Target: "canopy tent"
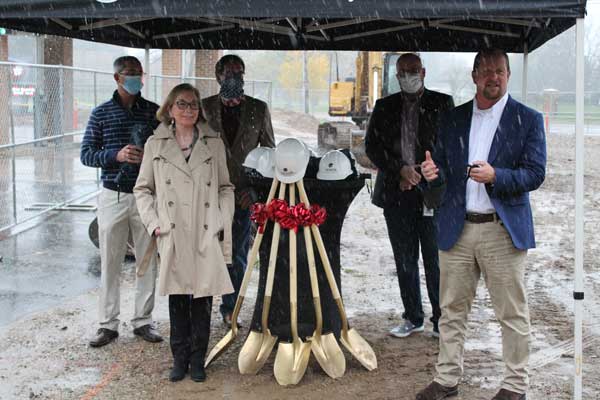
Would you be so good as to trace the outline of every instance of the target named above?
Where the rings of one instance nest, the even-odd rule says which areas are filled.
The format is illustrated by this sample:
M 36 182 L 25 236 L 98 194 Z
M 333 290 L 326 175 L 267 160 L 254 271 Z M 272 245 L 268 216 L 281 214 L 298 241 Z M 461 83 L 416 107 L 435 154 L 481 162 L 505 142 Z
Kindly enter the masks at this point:
M 297 49 L 326 50 L 478 51 L 483 46 L 499 47 L 511 52 L 531 51 L 573 25 L 576 18 L 584 16 L 585 0 L 570 1 L 560 0 L 530 1 L 514 0 L 494 1 L 472 0 L 385 1 L 377 0 L 218 0 L 207 2 L 180 0 L 121 0 L 108 4 L 92 0 L 3 0 L 0 6 L 0 26 L 30 32 L 56 35 L 140 48 L 248 49 L 293 50 Z
M 583 234 L 584 152 L 583 51 L 585 0 L 548 0 L 544 1 L 502 0 L 425 0 L 420 2 L 408 0 L 215 0 L 208 2 L 181 0 L 121 0 L 108 4 L 93 0 L 3 0 L 0 6 L 0 27 L 42 34 L 49 34 L 132 47 L 150 48 L 324 50 L 469 51 L 476 51 L 486 47 L 498 47 L 510 52 L 527 54 L 558 34 L 576 24 L 576 160 L 575 187 L 575 354 L 574 399 L 582 398 Z

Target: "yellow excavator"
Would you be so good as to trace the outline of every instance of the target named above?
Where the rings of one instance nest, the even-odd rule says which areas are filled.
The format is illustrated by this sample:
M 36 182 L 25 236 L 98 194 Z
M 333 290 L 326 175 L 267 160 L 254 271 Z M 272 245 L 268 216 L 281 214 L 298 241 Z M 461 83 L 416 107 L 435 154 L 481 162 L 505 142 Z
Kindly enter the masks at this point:
M 318 132 L 318 144 L 320 148 L 327 149 L 347 148 L 352 151 L 360 164 L 366 167 L 373 167 L 364 152 L 364 140 L 366 124 L 377 99 L 399 91 L 395 65 L 401 53 L 359 51 L 356 61 L 356 79 L 332 82 L 330 87 L 329 102 L 329 115 L 333 117 L 350 117 L 353 122 L 347 121 L 333 121 L 320 124 Z

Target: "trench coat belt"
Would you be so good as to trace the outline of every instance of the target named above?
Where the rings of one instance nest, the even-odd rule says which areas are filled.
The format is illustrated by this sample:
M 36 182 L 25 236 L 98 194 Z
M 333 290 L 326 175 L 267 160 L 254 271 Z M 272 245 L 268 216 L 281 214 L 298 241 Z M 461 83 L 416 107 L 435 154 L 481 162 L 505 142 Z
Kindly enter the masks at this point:
M 142 277 L 146 272 L 149 266 L 152 257 L 156 251 L 157 245 L 157 241 L 155 236 L 153 235 L 150 243 L 138 267 L 137 272 L 137 277 Z

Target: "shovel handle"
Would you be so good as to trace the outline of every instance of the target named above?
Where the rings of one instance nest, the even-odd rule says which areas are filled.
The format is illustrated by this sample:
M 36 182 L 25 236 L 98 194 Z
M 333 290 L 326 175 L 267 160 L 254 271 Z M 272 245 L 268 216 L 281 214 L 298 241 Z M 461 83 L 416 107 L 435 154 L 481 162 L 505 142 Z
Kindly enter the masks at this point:
M 297 325 L 297 241 L 295 229 L 289 229 L 289 259 L 290 263 L 289 268 L 289 277 L 290 309 L 290 317 L 292 338 L 295 343 L 299 341 Z M 295 199 L 296 193 L 294 184 L 291 184 L 289 188 L 289 204 L 292 208 L 295 204 Z
M 281 227 L 279 223 L 275 222 L 274 227 L 270 251 L 269 261 L 263 306 L 262 315 L 262 325 L 263 333 L 268 330 L 268 318 L 270 307 L 270 302 L 272 291 L 277 260 L 277 256 L 279 245 L 279 240 Z M 282 183 L 279 188 L 278 199 L 284 199 L 285 197 L 286 184 Z
M 304 226 L 304 238 L 309 269 L 309 273 L 315 313 L 315 332 L 313 336 L 320 336 L 322 331 L 322 314 L 317 274 L 316 270 L 314 250 L 312 240 L 311 232 L 309 226 Z
M 348 330 L 348 322 L 338 287 L 333 274 L 331 265 L 329 261 L 318 226 L 314 225 L 311 225 L 311 230 L 321 259 L 328 282 L 332 292 L 333 297 L 337 304 L 342 324 L 342 328 L 345 335 Z M 301 199 L 307 207 L 311 207 L 302 180 L 297 182 L 297 183 Z
M 241 309 L 250 280 L 250 279 L 262 240 L 264 234 L 259 231 L 254 240 L 250 253 L 247 265 L 248 267 L 244 275 L 232 315 L 232 329 L 237 329 L 237 318 Z M 266 204 L 270 203 L 274 196 L 279 183 L 276 177 L 274 178 L 267 198 Z

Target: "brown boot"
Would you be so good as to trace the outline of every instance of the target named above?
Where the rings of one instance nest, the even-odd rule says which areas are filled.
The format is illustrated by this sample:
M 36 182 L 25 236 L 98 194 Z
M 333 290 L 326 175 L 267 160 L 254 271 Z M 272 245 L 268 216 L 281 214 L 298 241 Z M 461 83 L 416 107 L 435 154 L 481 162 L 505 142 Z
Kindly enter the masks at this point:
M 455 396 L 458 394 L 458 385 L 451 387 L 446 387 L 434 381 L 424 389 L 419 392 L 416 397 L 416 400 L 440 400 Z
M 518 393 L 504 389 L 500 389 L 498 393 L 491 399 L 494 400 L 526 400 L 526 394 Z

